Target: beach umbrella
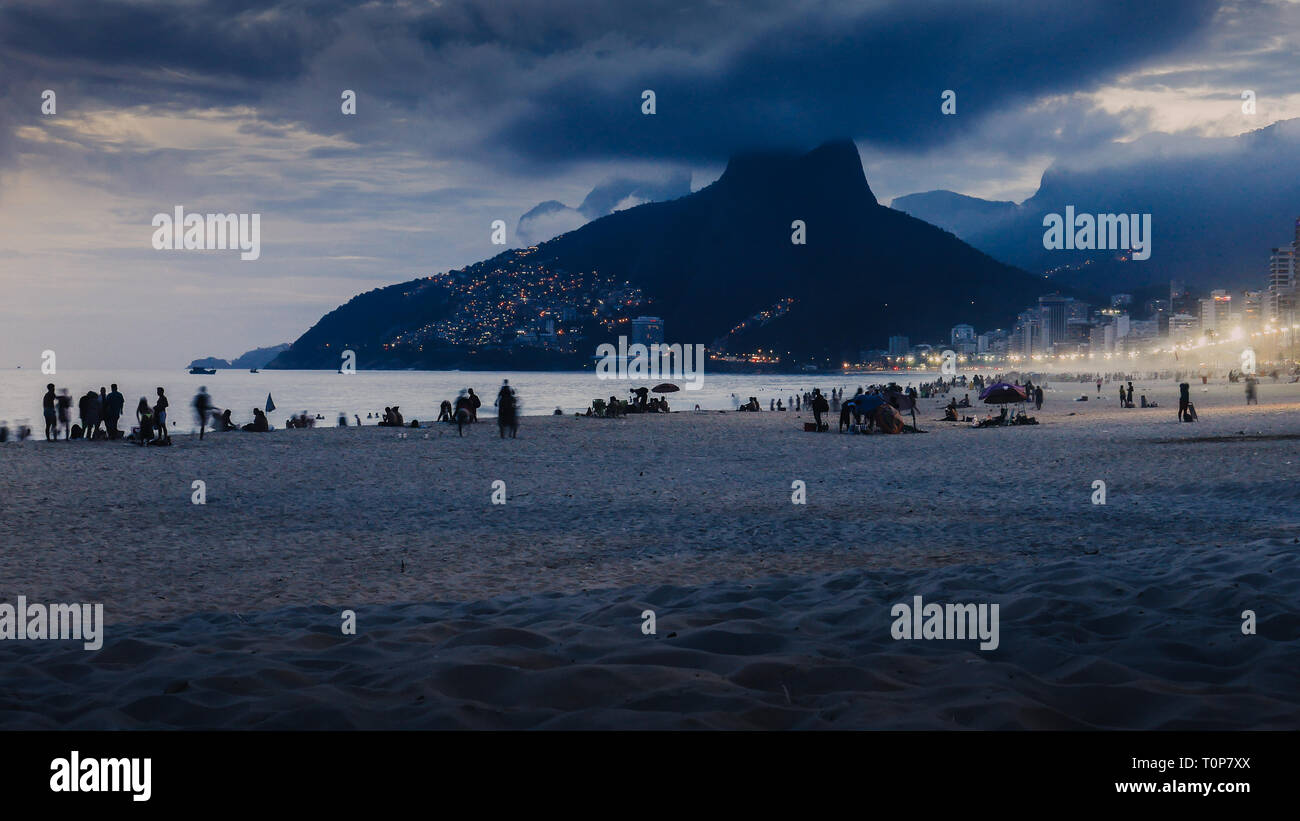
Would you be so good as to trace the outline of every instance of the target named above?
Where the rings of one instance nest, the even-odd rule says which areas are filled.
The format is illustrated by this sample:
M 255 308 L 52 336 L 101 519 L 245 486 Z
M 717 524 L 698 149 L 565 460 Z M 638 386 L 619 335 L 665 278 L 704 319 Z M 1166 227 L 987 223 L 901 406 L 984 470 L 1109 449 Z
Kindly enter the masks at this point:
M 274 411 L 276 407 L 273 401 L 270 393 L 268 393 L 265 408 L 265 412 L 269 413 Z
M 852 406 L 858 414 L 868 414 L 874 412 L 875 409 L 886 403 L 885 397 L 875 394 L 861 394 L 849 400 L 844 404 Z
M 990 386 L 980 393 L 979 399 L 989 404 L 1003 404 L 1025 402 L 1028 398 L 1024 388 L 1004 382 L 998 382 Z
M 680 389 L 677 385 L 670 383 L 661 383 L 650 390 L 654 393 L 660 394 L 679 391 Z

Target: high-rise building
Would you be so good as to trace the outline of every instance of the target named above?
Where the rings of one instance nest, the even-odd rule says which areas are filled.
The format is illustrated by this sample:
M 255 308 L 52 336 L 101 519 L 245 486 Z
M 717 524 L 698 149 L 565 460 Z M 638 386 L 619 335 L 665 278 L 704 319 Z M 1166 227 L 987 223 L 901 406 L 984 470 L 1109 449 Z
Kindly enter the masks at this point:
M 1264 292 L 1257 290 L 1245 290 L 1241 292 L 1241 297 L 1235 318 L 1248 328 L 1257 328 L 1263 321 L 1263 312 Z
M 663 344 L 665 339 L 664 330 L 664 322 L 660 317 L 640 316 L 633 319 L 631 323 L 632 327 L 631 343 L 647 345 L 656 344 Z
M 1184 313 L 1175 313 L 1169 319 L 1169 337 L 1176 342 L 1186 340 L 1195 334 L 1198 328 L 1198 321 L 1196 316 Z
M 1071 300 L 1058 294 L 1039 297 L 1038 303 L 1041 314 L 1042 326 L 1042 345 L 1047 348 L 1054 344 L 1063 343 L 1067 340 L 1066 328 L 1067 306 Z
M 975 342 L 976 335 L 974 327 L 967 324 L 958 324 L 951 329 L 950 336 L 950 342 L 955 347 L 963 343 Z
M 1266 320 L 1275 320 L 1288 324 L 1294 323 L 1297 287 L 1296 274 L 1296 244 L 1273 249 L 1270 257 L 1268 281 L 1263 300 L 1263 307 Z M 1300 218 L 1298 218 L 1296 231 L 1300 235 Z
M 897 335 L 889 337 L 888 346 L 889 356 L 894 357 L 906 356 L 910 350 L 910 342 L 908 336 Z
M 1229 329 L 1232 324 L 1232 296 L 1227 290 L 1221 289 L 1211 290 L 1211 301 L 1214 311 L 1214 328 L 1221 333 Z
M 1196 314 L 1199 309 L 1197 302 L 1190 291 L 1181 280 L 1170 280 L 1170 310 L 1175 313 L 1180 313 L 1192 315 Z

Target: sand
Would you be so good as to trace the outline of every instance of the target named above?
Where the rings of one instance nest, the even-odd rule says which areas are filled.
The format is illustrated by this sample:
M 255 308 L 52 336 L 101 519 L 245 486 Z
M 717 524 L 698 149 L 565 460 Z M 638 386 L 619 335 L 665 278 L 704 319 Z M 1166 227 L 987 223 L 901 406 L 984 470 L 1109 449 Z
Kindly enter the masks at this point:
M 1245 407 L 1241 385 L 1193 386 L 1200 423 L 1178 424 L 1174 384 L 1137 383 L 1159 409 L 1119 409 L 1106 387 L 1052 382 L 1038 426 L 981 430 L 936 421 L 940 400 L 922 400 L 920 436 L 804 434 L 798 413 L 683 413 L 622 419 L 526 418 L 519 439 L 503 441 L 484 423 L 459 439 L 454 430 L 326 429 L 176 438 L 173 448 L 137 448 L 115 442 L 0 445 L 0 519 L 4 532 L 0 600 L 102 601 L 109 624 L 104 649 L 91 653 L 68 641 L 0 643 L 0 727 L 177 727 L 1266 728 L 1300 728 L 1300 614 L 1300 438 L 1300 386 L 1264 382 L 1259 406 Z M 989 652 L 970 641 L 895 641 L 889 608 L 918 594 L 937 602 L 992 602 L 1001 607 L 1001 644 Z M 357 612 L 357 635 L 340 633 L 342 610 Z M 1242 635 L 1241 612 L 1256 611 L 1258 634 Z M 790 503 L 795 479 L 807 484 L 807 505 Z M 194 480 L 206 482 L 206 505 L 191 504 Z M 506 482 L 506 505 L 491 504 L 494 480 Z M 657 633 L 643 634 L 641 612 L 655 610 Z M 1106 505 L 1092 504 L 1094 480 L 1106 482 Z

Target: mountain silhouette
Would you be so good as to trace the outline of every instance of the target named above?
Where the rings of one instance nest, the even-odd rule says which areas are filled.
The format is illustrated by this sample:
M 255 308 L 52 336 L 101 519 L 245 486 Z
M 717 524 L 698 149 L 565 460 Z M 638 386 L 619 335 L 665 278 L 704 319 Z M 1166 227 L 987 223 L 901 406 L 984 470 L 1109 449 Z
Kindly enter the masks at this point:
M 1058 163 L 1043 173 L 1037 193 L 1020 204 L 985 201 L 943 190 L 897 197 L 891 207 L 941 226 L 994 257 L 1036 273 L 1053 271 L 1051 281 L 1109 292 L 1130 292 L 1147 285 L 1166 292 L 1170 278 L 1204 289 L 1217 287 L 1258 289 L 1264 287 L 1270 250 L 1293 240 L 1294 219 L 1300 212 L 1300 119 L 1292 119 L 1232 137 L 1154 135 L 1110 147 L 1103 156 L 1076 167 Z M 1043 248 L 1044 215 L 1063 212 L 1071 204 L 1078 213 L 1143 213 L 1152 215 L 1152 254 L 1146 261 L 1122 261 L 1114 251 L 1051 251 Z
M 884 348 L 891 334 L 946 342 L 951 325 L 965 322 L 980 328 L 1007 327 L 1017 312 L 1046 292 L 1044 280 L 997 261 L 941 229 L 878 203 L 867 181 L 855 144 L 839 139 L 807 152 L 759 152 L 734 156 L 717 182 L 679 199 L 642 205 L 606 216 L 526 251 L 511 251 L 452 275 L 510 277 L 522 270 L 595 271 L 641 289 L 646 302 L 630 312 L 663 317 L 667 342 L 705 344 L 721 340 L 730 352 L 774 351 L 787 364 L 856 361 L 861 350 Z M 470 359 L 446 348 L 381 352 L 383 345 L 439 318 L 454 317 L 461 305 L 433 278 L 371 291 L 328 315 L 275 361 L 273 367 L 336 367 L 340 349 L 348 345 L 372 366 L 499 366 L 501 357 L 480 350 Z M 775 317 L 733 333 L 739 324 L 780 304 L 786 307 Z M 611 334 L 586 338 L 585 358 Z M 804 245 L 792 242 L 797 221 L 803 223 Z

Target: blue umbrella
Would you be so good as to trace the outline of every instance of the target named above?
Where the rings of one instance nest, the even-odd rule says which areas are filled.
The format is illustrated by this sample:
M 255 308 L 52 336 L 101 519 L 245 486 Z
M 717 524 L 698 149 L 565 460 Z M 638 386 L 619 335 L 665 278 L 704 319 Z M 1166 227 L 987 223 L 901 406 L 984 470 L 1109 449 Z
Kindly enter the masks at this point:
M 861 394 L 849 400 L 844 404 L 852 406 L 858 414 L 868 414 L 874 412 L 877 408 L 886 403 L 884 397 L 874 394 Z
M 273 401 L 270 392 L 268 395 L 265 407 L 265 412 L 269 413 L 274 411 L 276 407 Z

